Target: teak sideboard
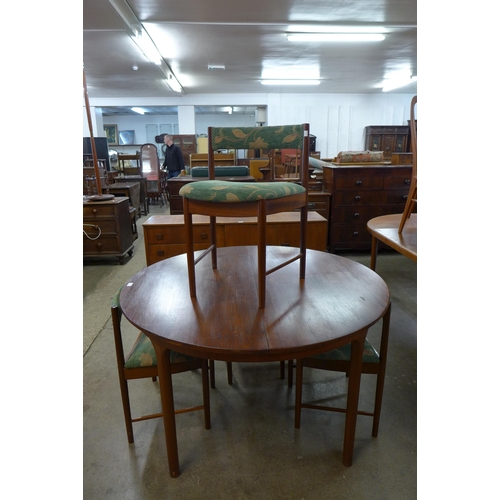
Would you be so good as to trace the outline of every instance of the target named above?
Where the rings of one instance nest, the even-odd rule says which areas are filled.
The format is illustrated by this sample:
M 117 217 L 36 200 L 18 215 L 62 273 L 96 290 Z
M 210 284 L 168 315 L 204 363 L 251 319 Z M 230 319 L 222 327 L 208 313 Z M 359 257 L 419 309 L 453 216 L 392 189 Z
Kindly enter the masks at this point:
M 175 256 L 186 252 L 185 241 L 184 215 L 156 215 L 150 217 L 143 225 L 146 254 L 146 261 L 148 266 L 167 258 Z M 257 245 L 257 217 L 234 218 L 220 217 L 217 220 L 217 243 L 218 247 Z M 300 212 L 286 212 L 267 216 L 267 244 L 298 247 L 300 243 Z M 327 220 L 315 212 L 308 212 L 307 241 L 307 248 L 316 250 L 325 251 L 327 244 Z M 193 215 L 195 250 L 201 250 L 209 247 L 209 216 Z

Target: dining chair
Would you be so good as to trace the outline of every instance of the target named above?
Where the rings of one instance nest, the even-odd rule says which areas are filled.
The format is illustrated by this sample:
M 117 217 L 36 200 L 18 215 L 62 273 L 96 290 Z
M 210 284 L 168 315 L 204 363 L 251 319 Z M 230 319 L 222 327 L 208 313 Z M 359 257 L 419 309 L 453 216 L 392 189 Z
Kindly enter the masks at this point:
M 121 326 L 122 313 L 119 301 L 120 290 L 112 299 L 111 308 L 111 313 L 114 337 L 119 380 L 128 441 L 130 443 L 134 443 L 133 423 L 150 419 L 162 417 L 162 413 L 149 414 L 133 418 L 132 416 L 128 384 L 129 380 L 133 380 L 151 377 L 154 382 L 158 374 L 155 350 L 150 340 L 144 333 L 140 332 L 129 354 L 125 357 Z M 202 381 L 203 405 L 175 410 L 175 414 L 204 410 L 205 429 L 210 429 L 210 407 L 208 361 L 170 351 L 172 375 L 197 369 L 202 369 Z
M 413 167 L 412 168 L 412 174 L 409 192 L 405 205 L 398 231 L 398 233 L 402 233 L 405 224 L 412 212 L 417 201 L 417 122 L 415 118 L 415 109 L 417 102 L 417 96 L 413 96 L 410 107 L 410 127 L 411 143 Z
M 207 255 L 211 253 L 213 270 L 217 268 L 216 217 L 257 217 L 258 243 L 257 247 L 258 287 L 258 301 L 260 310 L 265 308 L 266 278 L 270 274 L 295 261 L 300 259 L 299 278 L 305 280 L 306 248 L 308 165 L 309 135 L 309 124 L 296 125 L 230 128 L 226 127 L 218 128 L 208 127 L 208 166 L 209 180 L 192 182 L 183 186 L 178 193 L 183 196 L 187 260 L 190 295 L 196 297 L 195 265 Z M 283 147 L 298 149 L 302 153 L 299 182 L 236 182 L 215 180 L 214 151 L 222 149 L 244 150 L 249 149 L 278 149 Z M 300 247 L 296 255 L 270 269 L 266 268 L 266 215 L 300 209 Z M 210 216 L 210 246 L 195 258 L 192 219 L 193 214 Z
M 302 408 L 339 412 L 345 413 L 347 409 L 332 406 L 322 405 L 313 402 L 307 403 L 302 402 L 303 384 L 303 367 L 323 370 L 343 372 L 348 376 L 349 372 L 351 345 L 348 344 L 340 348 L 318 355 L 296 360 L 296 390 L 295 413 L 295 428 L 300 428 Z M 373 416 L 372 436 L 376 437 L 378 433 L 386 367 L 389 335 L 391 304 L 389 301 L 389 305 L 383 317 L 382 331 L 378 350 L 366 339 L 363 352 L 362 374 L 373 374 L 377 376 L 376 383 L 374 409 L 370 411 L 358 410 L 358 415 Z

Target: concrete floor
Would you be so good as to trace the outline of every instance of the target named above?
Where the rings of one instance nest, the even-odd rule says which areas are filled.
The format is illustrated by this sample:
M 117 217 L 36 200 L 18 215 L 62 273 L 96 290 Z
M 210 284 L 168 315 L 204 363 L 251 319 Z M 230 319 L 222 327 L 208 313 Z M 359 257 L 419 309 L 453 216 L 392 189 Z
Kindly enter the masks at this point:
M 156 419 L 134 424 L 135 444 L 129 445 L 126 436 L 115 359 L 111 320 L 106 323 L 84 356 L 83 499 L 142 499 L 287 499 L 310 500 L 333 499 L 416 499 L 417 492 L 417 264 L 394 252 L 381 252 L 376 269 L 390 287 L 393 302 L 387 372 L 379 436 L 371 437 L 371 418 L 360 416 L 358 420 L 353 465 L 348 469 L 341 464 L 344 423 L 344 414 L 303 409 L 301 429 L 294 429 L 294 391 L 279 376 L 279 363 L 233 364 L 234 385 L 227 384 L 225 363 L 216 362 L 216 389 L 211 390 L 212 429 L 205 431 L 201 412 L 177 415 L 177 427 L 181 476 L 175 479 L 169 477 L 162 419 Z M 304 399 L 343 401 L 346 388 L 344 375 L 309 370 L 304 373 Z M 130 382 L 133 414 L 161 411 L 158 385 L 149 379 Z M 174 389 L 178 406 L 201 402 L 201 386 L 199 372 L 190 372 L 174 376 Z M 93 287 L 100 286 L 102 275 L 107 279 L 121 267 L 113 261 L 105 264 L 84 266 L 84 295 Z M 371 408 L 374 389 L 374 376 L 364 375 L 359 406 Z M 369 266 L 369 253 L 342 253 L 345 256 Z M 125 342 L 132 342 L 137 332 L 124 320 Z M 369 331 L 369 338 L 376 339 L 380 332 L 380 324 Z M 151 213 L 168 213 L 168 208 L 153 207 Z M 84 320 L 93 312 L 84 310 Z M 138 231 L 146 218 L 141 217 Z

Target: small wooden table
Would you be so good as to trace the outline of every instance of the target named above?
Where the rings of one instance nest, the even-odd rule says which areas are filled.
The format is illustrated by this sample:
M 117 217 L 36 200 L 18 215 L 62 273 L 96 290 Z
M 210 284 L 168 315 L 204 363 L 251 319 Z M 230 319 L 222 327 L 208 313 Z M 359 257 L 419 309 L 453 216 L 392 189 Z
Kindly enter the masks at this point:
M 381 241 L 405 256 L 416 262 L 417 260 L 417 213 L 412 213 L 410 217 L 406 222 L 403 230 L 401 234 L 398 233 L 399 226 L 401 221 L 402 214 L 398 214 L 386 215 L 374 218 L 368 221 L 367 228 L 372 235 L 371 259 L 370 268 L 375 271 L 378 246 L 378 241 Z
M 170 350 L 205 359 L 238 362 L 264 362 L 297 359 L 321 353 L 351 343 L 352 350 L 344 436 L 343 463 L 346 467 L 352 464 L 363 351 L 367 330 L 386 313 L 389 303 L 389 290 L 384 281 L 367 267 L 348 259 L 325 252 L 307 250 L 306 279 L 299 280 L 299 262 L 292 263 L 267 277 L 267 301 L 265 309 L 259 309 L 257 287 L 257 254 L 255 246 L 218 248 L 218 269 L 213 271 L 210 259 L 203 259 L 197 266 L 197 298 L 190 298 L 185 254 L 166 259 L 145 268 L 131 278 L 121 291 L 120 304 L 127 319 L 150 338 L 156 351 L 168 458 L 171 478 L 180 475 L 170 361 Z M 272 267 L 296 254 L 297 249 L 288 247 L 267 247 L 267 265 Z

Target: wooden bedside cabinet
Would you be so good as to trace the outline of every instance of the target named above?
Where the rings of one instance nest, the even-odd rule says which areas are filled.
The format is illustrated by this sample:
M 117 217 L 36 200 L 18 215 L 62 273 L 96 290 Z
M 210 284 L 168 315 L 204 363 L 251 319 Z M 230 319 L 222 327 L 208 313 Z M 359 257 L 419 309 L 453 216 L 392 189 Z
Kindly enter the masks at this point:
M 121 198 L 117 197 L 109 201 L 95 202 L 83 201 L 83 258 L 99 258 L 116 257 L 122 265 L 126 254 L 132 255 L 133 249 L 133 236 L 130 218 L 129 205 L 129 199 L 125 197 Z

